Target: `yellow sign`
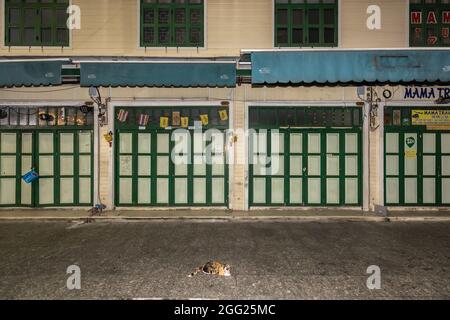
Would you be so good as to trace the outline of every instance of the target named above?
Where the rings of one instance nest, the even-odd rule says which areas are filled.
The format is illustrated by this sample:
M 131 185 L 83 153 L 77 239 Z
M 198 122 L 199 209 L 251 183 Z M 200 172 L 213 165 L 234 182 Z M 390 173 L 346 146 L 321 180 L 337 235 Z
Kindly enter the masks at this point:
M 221 121 L 227 121 L 228 119 L 228 114 L 227 110 L 219 110 L 219 114 Z
M 439 131 L 443 131 L 447 130 L 450 131 L 450 124 L 448 125 L 429 125 L 427 126 L 427 130 L 433 131 L 434 129 L 434 131 L 438 130 Z
M 416 158 L 417 156 L 417 150 L 408 150 L 406 151 L 405 152 L 405 157 L 408 158 Z
M 167 128 L 169 123 L 169 118 L 167 117 L 160 117 L 160 127 L 163 128 Z
M 200 115 L 200 120 L 201 118 L 202 125 L 207 126 L 209 123 L 209 118 L 207 114 L 202 114 L 204 115 Z
M 439 110 L 433 109 L 435 110 L 412 110 L 412 124 L 415 125 L 450 125 L 450 110 Z
M 181 125 L 183 128 L 187 128 L 189 125 L 189 117 L 181 117 Z

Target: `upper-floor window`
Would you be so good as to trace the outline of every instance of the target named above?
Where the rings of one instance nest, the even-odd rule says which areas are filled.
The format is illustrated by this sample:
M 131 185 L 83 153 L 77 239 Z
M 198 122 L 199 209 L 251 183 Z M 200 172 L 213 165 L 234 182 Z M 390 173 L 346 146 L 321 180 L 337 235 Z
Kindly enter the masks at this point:
M 338 38 L 338 0 L 275 0 L 275 47 L 337 46 Z
M 141 46 L 146 47 L 202 47 L 204 43 L 204 0 L 141 0 L 141 34 L 140 38 Z
M 68 18 L 67 9 L 69 5 L 69 0 L 5 0 L 5 44 L 8 46 L 69 46 L 69 31 L 67 27 L 67 20 Z
M 410 46 L 415 47 L 435 47 L 450 46 L 450 0 L 410 0 Z

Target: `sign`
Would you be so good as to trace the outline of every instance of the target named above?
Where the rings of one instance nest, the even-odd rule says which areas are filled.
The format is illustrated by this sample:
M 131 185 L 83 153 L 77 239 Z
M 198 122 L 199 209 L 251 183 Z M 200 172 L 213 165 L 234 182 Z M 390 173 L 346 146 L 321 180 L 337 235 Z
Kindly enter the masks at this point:
M 411 116 L 412 118 L 412 125 L 450 125 L 450 110 L 439 110 L 433 109 L 435 110 L 412 110 Z
M 189 117 L 181 117 L 181 126 L 184 128 L 188 128 L 189 124 Z
M 160 117 L 160 127 L 163 128 L 167 128 L 169 124 L 169 118 L 167 117 Z
M 408 158 L 416 158 L 417 156 L 416 138 L 412 136 L 409 136 L 405 137 L 405 157 Z
M 219 110 L 219 116 L 221 121 L 227 121 L 228 119 L 228 114 L 227 110 Z
M 429 99 L 436 100 L 440 98 L 446 99 L 444 98 L 450 98 L 450 87 L 406 87 L 404 94 L 404 99 L 410 99 L 419 100 L 424 99 L 431 100 Z
M 207 114 L 202 114 L 204 115 L 200 115 L 200 119 L 203 126 L 207 126 L 209 123 L 209 118 Z

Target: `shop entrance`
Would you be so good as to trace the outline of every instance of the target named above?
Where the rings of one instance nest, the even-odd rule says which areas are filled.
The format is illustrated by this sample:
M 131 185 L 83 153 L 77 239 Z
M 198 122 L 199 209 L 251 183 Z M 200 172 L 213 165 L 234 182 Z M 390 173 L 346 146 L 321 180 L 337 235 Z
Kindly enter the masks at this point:
M 188 107 L 155 107 L 151 108 L 117 108 L 116 113 L 115 202 L 117 206 L 170 207 L 198 207 L 209 206 L 224 207 L 228 206 L 228 165 L 226 160 L 225 143 L 225 131 L 228 126 L 228 109 L 224 107 L 208 107 L 204 108 Z
M 389 206 L 445 206 L 450 204 L 450 129 L 444 121 L 450 122 L 450 110 L 446 109 L 426 108 L 385 108 L 385 154 L 384 158 L 385 170 L 385 203 Z
M 58 110 L 51 111 L 45 110 L 45 114 L 50 115 L 40 129 L 35 127 L 40 125 L 32 120 L 32 125 L 23 123 L 23 129 L 19 123 L 10 122 L 16 119 L 10 116 L 8 125 L 0 126 L 0 206 L 7 207 L 49 207 L 72 206 L 92 206 L 93 201 L 92 197 L 93 183 L 92 175 L 93 169 L 93 135 L 92 130 L 82 129 L 70 129 L 64 125 L 57 126 Z M 37 109 L 17 109 L 9 108 L 9 114 L 15 112 L 19 117 L 25 114 L 29 117 L 38 116 Z M 21 177 L 33 168 L 39 175 L 39 179 L 27 184 Z M 54 123 L 47 123 L 51 118 Z M 79 118 L 87 116 L 83 113 Z
M 251 162 L 249 166 L 249 204 L 254 207 L 263 206 L 360 206 L 362 202 L 362 145 L 361 116 L 360 109 L 354 108 L 278 108 L 266 108 L 250 108 L 250 123 L 254 130 L 250 135 L 250 156 Z M 269 126 L 266 121 L 272 121 Z M 274 126 L 278 128 L 266 128 Z

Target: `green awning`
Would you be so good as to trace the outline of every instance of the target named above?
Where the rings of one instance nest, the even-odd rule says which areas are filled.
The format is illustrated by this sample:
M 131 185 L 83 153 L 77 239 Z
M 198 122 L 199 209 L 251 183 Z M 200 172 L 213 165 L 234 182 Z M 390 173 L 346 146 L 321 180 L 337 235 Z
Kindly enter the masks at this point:
M 234 61 L 224 62 L 213 61 L 207 62 L 170 62 L 144 61 L 142 62 L 80 62 L 81 67 L 81 86 L 128 87 L 234 87 L 236 84 L 236 66 Z
M 15 87 L 28 86 L 41 86 L 58 85 L 62 84 L 61 74 L 62 70 L 62 66 L 65 62 L 65 60 L 29 60 L 25 61 L 11 60 L 0 60 L 0 87 L 10 87 L 17 86 Z
M 252 52 L 251 56 L 252 70 L 252 83 L 259 85 L 315 85 L 358 84 L 450 84 L 450 50 L 416 50 L 332 50 L 278 51 Z

